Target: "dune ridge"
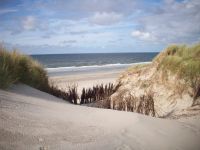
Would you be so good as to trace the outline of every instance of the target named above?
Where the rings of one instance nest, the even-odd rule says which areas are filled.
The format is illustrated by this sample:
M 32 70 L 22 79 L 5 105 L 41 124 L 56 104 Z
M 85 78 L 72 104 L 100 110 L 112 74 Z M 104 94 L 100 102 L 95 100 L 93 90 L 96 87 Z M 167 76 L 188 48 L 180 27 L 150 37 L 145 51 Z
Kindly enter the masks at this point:
M 200 56 L 200 44 L 190 46 L 182 45 L 174 45 L 170 46 L 163 51 L 153 60 L 151 64 L 143 64 L 131 67 L 126 71 L 122 73 L 118 81 L 121 85 L 115 93 L 111 96 L 110 105 L 112 109 L 131 111 L 141 113 L 146 115 L 150 115 L 158 117 L 173 118 L 187 117 L 200 114 Z
M 199 140 L 200 136 L 199 120 L 197 119 L 190 121 L 180 122 L 173 120 L 160 119 L 146 116 L 135 113 L 87 107 L 74 105 L 48 94 L 24 85 L 16 85 L 7 91 L 0 90 L 0 149 L 14 149 L 18 150 L 33 149 L 90 149 L 128 149 L 144 149 L 164 149 L 198 150 L 200 146 Z

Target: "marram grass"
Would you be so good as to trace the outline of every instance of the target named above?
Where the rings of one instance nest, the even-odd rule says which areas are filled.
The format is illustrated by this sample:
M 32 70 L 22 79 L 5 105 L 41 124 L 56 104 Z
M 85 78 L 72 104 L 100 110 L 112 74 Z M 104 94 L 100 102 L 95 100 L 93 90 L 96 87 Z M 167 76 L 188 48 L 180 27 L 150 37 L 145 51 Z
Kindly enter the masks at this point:
M 18 82 L 26 84 L 36 88 L 44 91 L 48 89 L 48 79 L 46 71 L 42 68 L 44 67 L 36 61 L 34 60 L 30 57 L 22 54 L 14 50 L 15 51 L 7 51 L 5 47 L 2 45 L 0 45 L 0 88 L 4 89 L 9 87 L 10 86 L 14 83 L 18 83 Z
M 47 72 L 46 72 L 41 64 L 35 60 L 28 56 L 20 53 L 15 50 L 11 51 L 8 51 L 4 46 L 0 44 L 0 89 L 5 89 L 9 87 L 13 84 L 19 83 L 23 83 L 30 86 L 58 97 L 71 102 L 73 102 L 72 101 L 69 96 L 74 97 L 74 95 L 77 95 L 76 88 L 77 87 L 70 87 L 70 89 L 76 91 L 73 93 L 69 93 L 69 91 L 62 91 L 52 84 L 49 83 L 48 80 Z
M 158 70 L 167 70 L 174 74 L 176 74 L 179 78 L 183 79 L 194 89 L 194 93 L 198 93 L 200 89 L 200 44 L 196 44 L 196 45 L 189 46 L 183 45 L 174 45 L 170 46 L 163 52 L 157 56 L 153 61 L 158 63 Z
M 172 73 L 176 73 L 181 77 L 186 78 L 190 78 L 199 77 L 200 75 L 200 44 L 196 44 L 198 45 L 195 45 L 188 47 L 184 45 L 179 45 L 181 46 L 174 45 L 170 46 L 164 51 L 162 55 L 158 55 L 158 57 L 162 57 L 160 60 L 159 64 L 158 69 L 167 69 L 171 71 Z M 158 59 L 157 57 L 156 59 Z

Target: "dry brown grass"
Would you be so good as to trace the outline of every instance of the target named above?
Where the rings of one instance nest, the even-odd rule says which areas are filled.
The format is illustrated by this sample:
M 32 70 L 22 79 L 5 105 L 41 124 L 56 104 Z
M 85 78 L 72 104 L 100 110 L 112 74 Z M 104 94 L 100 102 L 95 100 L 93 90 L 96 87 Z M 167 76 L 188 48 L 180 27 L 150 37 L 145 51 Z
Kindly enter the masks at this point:
M 139 97 L 137 97 L 133 95 L 130 94 L 129 91 L 124 89 L 123 91 L 122 89 L 111 103 L 111 108 L 118 110 L 134 112 L 141 113 L 141 114 L 155 116 L 156 113 L 155 112 L 153 96 L 153 92 L 149 91 L 145 93 Z
M 110 96 L 119 88 L 120 84 L 120 83 L 116 85 L 112 84 L 114 83 L 109 83 L 104 85 L 105 84 L 96 85 L 91 88 L 86 89 L 84 88 L 82 89 L 81 100 L 80 104 L 92 103 L 93 102 L 102 100 L 105 102 L 103 102 L 106 108 L 108 107 L 107 104 L 110 99 Z

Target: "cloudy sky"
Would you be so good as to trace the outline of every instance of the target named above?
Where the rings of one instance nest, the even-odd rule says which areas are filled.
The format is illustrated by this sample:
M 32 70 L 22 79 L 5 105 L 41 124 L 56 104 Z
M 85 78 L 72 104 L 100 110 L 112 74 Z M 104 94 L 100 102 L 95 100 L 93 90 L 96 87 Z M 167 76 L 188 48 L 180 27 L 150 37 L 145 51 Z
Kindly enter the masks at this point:
M 183 43 L 192 44 L 200 41 L 200 0 L 0 0 L 0 41 L 4 43 L 6 46 L 19 48 L 24 52 L 29 54 L 62 53 L 88 53 L 111 52 L 148 52 L 159 51 L 169 44 L 176 43 Z

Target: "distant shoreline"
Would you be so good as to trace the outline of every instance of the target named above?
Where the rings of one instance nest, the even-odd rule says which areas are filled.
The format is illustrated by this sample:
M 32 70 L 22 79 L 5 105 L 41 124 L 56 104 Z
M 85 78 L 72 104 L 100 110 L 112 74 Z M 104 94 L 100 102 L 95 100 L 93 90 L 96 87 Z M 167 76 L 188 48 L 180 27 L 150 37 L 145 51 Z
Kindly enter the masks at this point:
M 102 67 L 121 66 L 133 64 L 135 63 L 148 62 L 152 61 L 152 59 L 159 53 L 106 53 L 97 54 L 93 53 L 95 54 L 72 54 L 74 55 L 69 54 L 41 55 L 32 55 L 31 57 L 40 62 L 46 68 L 50 68 L 50 70 L 55 70 L 54 68 L 64 69 L 68 67 L 70 68 L 68 69 L 75 69 L 72 67 L 80 67 L 84 68 L 89 66 L 92 67 Z
M 153 52 L 112 52 L 104 53 L 106 52 L 102 53 L 48 53 L 34 54 L 27 54 L 31 56 L 35 56 L 50 55 L 74 55 L 87 54 L 91 55 L 96 54 L 135 54 L 150 53 L 155 53 L 159 54 L 159 52 L 155 51 L 151 51 Z
M 60 89 L 67 89 L 67 86 L 70 85 L 74 84 L 78 85 L 78 93 L 80 94 L 82 89 L 84 88 L 88 88 L 93 86 L 99 84 L 115 83 L 118 78 L 123 71 L 127 69 L 125 68 L 126 69 L 105 71 L 87 72 L 79 73 L 62 75 L 58 76 L 51 76 L 49 77 L 49 81 L 51 82 Z
M 140 63 L 135 63 L 123 65 L 119 67 L 120 66 L 115 65 L 105 66 L 105 68 L 102 66 L 96 67 L 98 68 L 88 67 L 89 68 L 85 67 L 77 67 L 77 70 L 69 70 L 72 68 L 68 67 L 62 67 L 61 70 L 55 70 L 54 74 L 53 72 L 49 73 L 48 71 L 49 77 L 49 81 L 53 83 L 55 85 L 60 89 L 62 89 L 66 90 L 68 85 L 76 84 L 78 87 L 78 93 L 80 94 L 82 89 L 85 88 L 89 88 L 94 86 L 98 84 L 102 84 L 115 83 L 121 74 L 130 67 L 135 65 L 142 64 L 147 64 L 152 62 L 142 62 Z
M 122 71 L 128 68 L 129 67 L 140 64 L 145 64 L 152 63 L 149 61 L 147 62 L 142 62 L 126 64 L 119 64 L 121 63 L 113 64 L 98 65 L 84 66 L 77 66 L 63 67 L 49 68 L 45 68 L 45 69 L 48 73 L 49 76 L 52 77 L 67 75 L 80 74 L 85 74 L 93 72 L 108 72 L 112 70 L 113 71 Z

